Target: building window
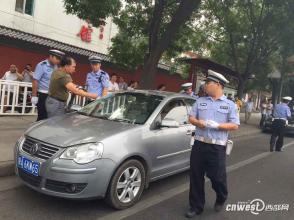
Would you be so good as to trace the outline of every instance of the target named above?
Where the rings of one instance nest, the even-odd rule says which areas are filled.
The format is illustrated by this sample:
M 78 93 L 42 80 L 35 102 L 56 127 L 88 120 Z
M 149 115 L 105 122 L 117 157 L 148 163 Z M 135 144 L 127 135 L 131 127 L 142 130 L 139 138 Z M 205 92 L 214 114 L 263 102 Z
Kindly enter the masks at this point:
M 16 0 L 15 12 L 16 11 L 22 13 L 28 14 L 29 15 L 33 15 L 34 1 L 35 0 Z

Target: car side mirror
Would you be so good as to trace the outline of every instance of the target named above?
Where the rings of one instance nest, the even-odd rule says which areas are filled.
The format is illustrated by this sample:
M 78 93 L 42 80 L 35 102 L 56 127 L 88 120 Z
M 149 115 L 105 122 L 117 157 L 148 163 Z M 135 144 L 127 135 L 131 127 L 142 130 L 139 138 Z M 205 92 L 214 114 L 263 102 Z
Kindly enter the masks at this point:
M 83 108 L 79 105 L 73 104 L 72 106 L 71 104 L 70 111 L 72 112 L 79 111 Z
M 164 127 L 175 128 L 179 127 L 180 125 L 178 122 L 173 119 L 167 119 L 169 118 L 162 120 L 161 125 L 160 127 Z

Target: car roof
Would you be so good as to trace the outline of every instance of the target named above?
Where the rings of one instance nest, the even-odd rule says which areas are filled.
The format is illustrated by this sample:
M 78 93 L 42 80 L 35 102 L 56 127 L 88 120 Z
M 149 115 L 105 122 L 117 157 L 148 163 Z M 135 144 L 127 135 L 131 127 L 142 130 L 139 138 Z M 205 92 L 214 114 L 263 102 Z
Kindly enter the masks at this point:
M 153 95 L 160 96 L 164 98 L 188 98 L 196 100 L 194 97 L 191 97 L 187 95 L 179 93 L 172 92 L 166 91 L 150 90 L 132 90 L 130 91 L 125 91 L 125 93 L 138 93 L 148 95 Z

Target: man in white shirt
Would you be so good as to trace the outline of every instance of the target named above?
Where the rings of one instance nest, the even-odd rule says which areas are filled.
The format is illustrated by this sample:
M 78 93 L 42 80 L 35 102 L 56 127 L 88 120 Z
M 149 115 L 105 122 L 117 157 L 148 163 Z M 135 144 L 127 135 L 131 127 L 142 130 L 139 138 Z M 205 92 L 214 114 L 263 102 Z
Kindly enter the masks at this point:
M 245 105 L 245 123 L 246 125 L 251 116 L 251 114 L 253 110 L 253 102 L 251 98 L 249 98 Z
M 21 81 L 23 80 L 23 76 L 19 73 L 18 74 L 16 65 L 12 64 L 9 71 L 7 71 L 1 79 L 1 80 L 10 81 Z M 13 85 L 9 85 L 11 86 L 6 86 L 6 95 L 4 99 L 4 103 L 6 104 L 7 102 L 7 98 L 9 92 L 9 105 L 12 105 L 12 103 L 14 87 Z M 7 107 L 8 106 L 4 107 L 4 112 L 6 112 L 7 108 Z
M 1 78 L 2 80 L 11 81 L 22 81 L 23 79 L 22 75 L 17 72 L 17 68 L 16 65 L 12 64 L 10 67 L 10 70 L 6 72 L 2 78 Z
M 119 87 L 117 81 L 117 75 L 115 74 L 114 73 L 111 77 L 109 87 L 109 92 L 115 92 L 119 91 Z

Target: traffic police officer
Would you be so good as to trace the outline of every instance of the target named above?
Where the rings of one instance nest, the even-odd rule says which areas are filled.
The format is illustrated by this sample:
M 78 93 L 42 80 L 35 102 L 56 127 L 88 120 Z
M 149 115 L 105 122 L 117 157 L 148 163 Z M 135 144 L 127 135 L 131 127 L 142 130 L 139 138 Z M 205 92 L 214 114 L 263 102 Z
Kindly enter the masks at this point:
M 52 73 L 57 67 L 60 63 L 61 59 L 65 54 L 62 52 L 58 50 L 49 50 L 49 57 L 45 60 L 44 60 L 37 64 L 33 75 L 32 86 L 32 100 L 31 100 L 33 105 L 37 105 L 38 114 L 37 121 L 45 119 L 47 119 L 47 113 L 45 105 L 46 98 L 47 99 L 50 81 L 50 80 Z
M 215 211 L 220 211 L 227 198 L 226 165 L 226 147 L 228 139 L 228 131 L 238 129 L 240 122 L 237 113 L 237 109 L 234 103 L 226 98 L 223 93 L 224 85 L 229 82 L 224 76 L 214 71 L 208 70 L 208 76 L 205 83 L 205 89 L 207 96 L 201 97 L 197 100 L 189 114 L 189 121 L 197 127 L 195 133 L 195 140 L 192 148 L 190 162 L 190 187 L 189 198 L 190 208 L 186 214 L 186 218 L 191 218 L 202 213 L 204 208 L 205 199 L 204 184 L 204 175 L 211 179 L 212 187 L 216 193 Z
M 274 109 L 273 115 L 272 132 L 270 143 L 270 150 L 271 152 L 275 150 L 276 151 L 280 152 L 282 151 L 283 143 L 284 133 L 288 118 L 292 117 L 291 116 L 291 112 L 290 109 L 288 105 L 292 98 L 288 96 L 282 98 L 282 103 L 276 105 Z
M 181 86 L 183 90 L 183 91 L 182 93 L 196 98 L 197 97 L 195 93 L 193 92 L 192 87 L 192 83 L 188 82 L 189 83 L 185 83 L 181 85 Z
M 107 95 L 109 86 L 110 86 L 109 81 L 109 74 L 99 68 L 101 68 L 101 58 L 97 56 L 90 56 L 89 59 L 91 65 L 92 71 L 93 72 L 88 73 L 87 76 L 86 81 L 87 91 L 90 93 L 94 93 L 98 95 L 98 99 L 100 97 L 106 96 Z

